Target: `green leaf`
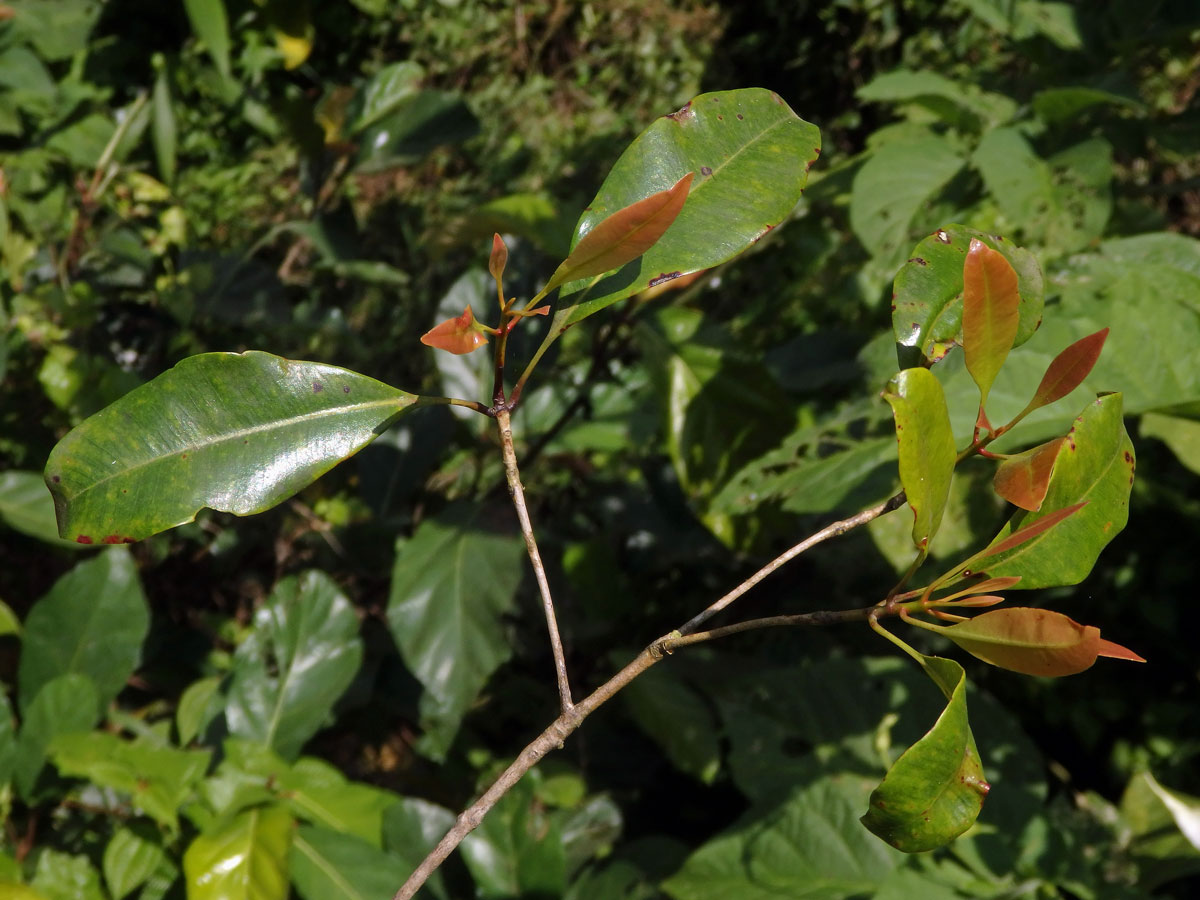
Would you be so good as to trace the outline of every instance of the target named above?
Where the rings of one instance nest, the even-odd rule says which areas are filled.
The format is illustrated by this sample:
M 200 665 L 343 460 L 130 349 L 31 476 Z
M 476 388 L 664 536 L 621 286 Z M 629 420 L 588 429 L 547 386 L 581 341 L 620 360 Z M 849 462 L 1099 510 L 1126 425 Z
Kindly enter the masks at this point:
M 228 21 L 223 0 L 184 0 L 184 7 L 196 36 L 202 41 L 220 73 L 226 80 L 231 77 L 230 55 L 230 41 Z
M 897 275 L 894 284 L 893 325 L 901 367 L 925 365 L 942 359 L 953 345 L 962 343 L 962 305 L 964 261 L 972 240 L 979 240 L 988 247 L 1002 253 L 1017 273 L 1020 298 L 1018 329 L 1012 347 L 1019 346 L 1031 337 L 1041 322 L 1044 299 L 1043 279 L 1040 267 L 1032 254 L 1003 240 L 960 225 L 946 225 L 922 240 Z
M 113 900 L 120 900 L 147 882 L 169 859 L 162 845 L 161 838 L 150 830 L 135 825 L 118 829 L 105 846 L 103 861 L 104 879 Z
M 181 695 L 176 711 L 176 726 L 180 745 L 186 745 L 199 735 L 222 710 L 224 706 L 224 698 L 220 694 L 222 678 L 217 676 L 195 680 Z
M 1134 112 L 1144 114 L 1146 109 L 1136 98 L 1096 88 L 1075 86 L 1052 88 L 1035 92 L 1033 96 L 1032 105 L 1035 114 L 1047 124 L 1057 124 L 1077 118 L 1083 111 L 1101 104 L 1109 104 L 1125 108 Z
M 51 848 L 44 848 L 39 855 L 31 886 L 47 900 L 106 900 L 99 873 L 86 856 L 65 853 Z
M 219 829 L 201 834 L 191 842 L 183 857 L 188 900 L 286 900 L 288 893 L 287 863 L 293 828 L 292 817 L 282 806 L 264 806 L 245 811 Z
M 458 506 L 423 521 L 409 540 L 398 546 L 387 613 L 388 623 L 406 665 L 422 684 L 421 723 L 427 734 L 417 743 L 422 752 L 438 760 L 444 758 L 461 719 L 493 671 L 512 654 L 500 617 L 511 610 L 522 573 L 523 543 L 518 537 L 486 530 L 481 521 L 483 509 Z
M 888 266 L 898 264 L 910 243 L 913 230 L 922 226 L 918 219 L 919 210 L 962 168 L 964 161 L 948 141 L 940 137 L 931 136 L 917 140 L 889 143 L 877 149 L 855 175 L 850 202 L 850 224 L 855 234 L 871 255 L 880 259 Z
M 584 232 L 577 232 L 578 239 L 571 252 L 552 275 L 543 290 L 547 292 L 567 282 L 602 275 L 635 260 L 652 248 L 675 221 L 684 205 L 695 176 L 695 172 L 686 172 L 675 184 L 664 190 L 652 193 L 613 213 Z
M 384 66 L 372 76 L 360 90 L 355 102 L 357 108 L 345 132 L 346 137 L 354 137 L 373 124 L 394 112 L 417 93 L 424 74 L 423 68 L 416 62 L 405 60 Z
M 463 840 L 460 851 L 475 881 L 479 897 L 489 900 L 526 896 L 561 897 L 566 885 L 566 862 L 561 831 L 536 797 L 527 777 L 515 785 L 494 807 L 480 825 Z
M 399 800 L 396 795 L 382 789 L 358 782 L 351 782 L 333 766 L 317 758 L 306 757 L 297 761 L 289 771 L 275 771 L 275 781 L 296 817 L 360 839 L 377 848 L 382 846 L 384 814 Z
M 455 93 L 428 89 L 415 92 L 396 104 L 392 111 L 365 128 L 357 142 L 360 149 L 354 170 L 361 173 L 371 173 L 418 162 L 438 146 L 465 141 L 479 133 L 479 121 L 461 97 Z
M 17 757 L 17 731 L 10 703 L 6 694 L 0 691 L 0 791 L 9 783 L 12 777 Z
M 412 871 L 406 861 L 396 856 L 386 853 L 356 837 L 309 826 L 299 828 L 293 840 L 290 855 L 291 879 L 298 893 L 306 900 L 377 900 L 391 896 Z M 424 896 L 446 896 L 431 891 Z
M 835 777 L 822 777 L 789 793 L 770 811 L 753 811 L 727 831 L 706 843 L 690 856 L 680 870 L 664 882 L 663 889 L 675 900 L 840 900 L 855 896 L 870 896 L 902 860 L 899 854 L 873 838 L 856 821 L 870 791 L 869 780 L 848 772 Z
M 1019 308 L 1018 279 L 1015 271 L 1003 255 L 977 240 L 972 240 L 964 265 L 963 312 L 963 343 L 965 364 L 979 388 L 981 415 L 985 408 L 988 394 L 1013 345 L 1019 326 Z
M 13 773 L 14 783 L 20 795 L 26 799 L 32 799 L 38 778 L 46 762 L 46 751 L 53 739 L 60 735 L 89 731 L 100 718 L 96 690 L 90 677 L 72 672 L 56 678 L 44 685 L 33 699 L 23 710 L 24 715 L 13 760 Z
M 415 400 L 416 396 L 350 371 L 318 363 L 293 361 L 258 351 L 242 353 L 209 353 L 193 356 L 117 401 L 70 432 L 51 452 L 45 475 L 55 500 L 61 536 L 85 543 L 117 543 L 140 539 L 191 520 L 204 507 L 246 516 L 266 510 L 302 489 L 339 462 L 366 446 Z
M 329 576 L 318 570 L 280 580 L 268 601 L 257 610 L 252 634 L 237 650 L 225 714 L 231 734 L 260 742 L 288 759 L 295 758 L 306 741 L 327 721 L 333 706 L 352 681 L 361 663 L 363 651 L 358 619 L 353 607 Z
M 1141 438 L 1154 438 L 1163 442 L 1175 455 L 1179 462 L 1193 472 L 1200 475 L 1200 422 L 1193 419 L 1149 412 L 1141 417 L 1138 431 Z
M 171 185 L 175 178 L 177 158 L 177 129 L 167 65 L 162 65 L 156 76 L 152 94 L 153 124 L 151 135 L 159 175 L 164 184 Z
M 870 102 L 913 102 L 927 109 L 951 126 L 961 130 L 978 131 L 983 121 L 999 122 L 1007 120 L 1016 112 L 1016 103 L 1003 95 L 981 91 L 972 84 L 952 80 L 936 72 L 898 69 L 878 75 L 857 91 L 858 99 Z
M 957 453 L 941 386 L 929 369 L 915 368 L 899 372 L 889 383 L 883 396 L 893 408 L 899 449 L 899 468 L 901 482 L 914 515 L 912 541 L 918 552 L 924 553 L 939 527 L 948 497 Z
M 1016 575 L 1022 578 L 1017 588 L 1026 589 L 1076 584 L 1089 574 L 1100 552 L 1125 526 L 1135 467 L 1134 449 L 1123 425 L 1121 394 L 1102 395 L 1080 413 L 1067 436 L 1066 446 L 1060 451 L 1046 496 L 1038 512 L 1018 511 L 1006 524 L 989 546 L 998 544 L 1014 532 L 1046 516 L 1085 501 L 1087 505 L 1061 523 L 1017 547 L 984 562 L 980 567 L 991 577 Z
M 1138 885 L 1148 894 L 1160 885 L 1173 880 L 1200 872 L 1200 799 L 1163 787 L 1150 772 L 1142 772 L 1131 779 L 1120 802 L 1121 817 L 1132 833 L 1127 854 L 1139 865 Z
M 673 670 L 663 666 L 657 666 L 645 672 L 621 692 L 634 720 L 662 749 L 674 766 L 705 784 L 711 783 L 720 770 L 721 753 L 713 711 L 700 695 Z
M 651 193 L 668 189 L 690 171 L 697 174 L 686 204 L 666 234 L 643 255 L 614 274 L 595 281 L 564 284 L 552 323 L 539 355 L 570 326 L 617 301 L 658 283 L 717 265 L 737 255 L 786 218 L 800 198 L 810 166 L 820 152 L 819 129 L 797 117 L 775 92 L 756 88 L 699 95 L 679 111 L 655 120 L 622 154 L 576 226 L 573 247 L 601 221 Z
M 94 783 L 129 795 L 134 805 L 173 833 L 178 831 L 177 812 L 206 772 L 212 754 L 207 750 L 180 750 L 167 746 L 157 746 L 141 740 L 127 741 L 109 733 L 97 732 L 58 735 L 49 745 L 48 756 L 63 775 L 84 778 Z
M 48 491 L 43 477 L 39 473 L 13 470 L 0 473 L 0 520 L 15 530 L 55 546 L 79 548 L 78 544 L 62 540 L 59 536 L 55 519 L 53 498 Z
M 79 564 L 56 582 L 49 592 L 33 606 L 26 619 L 19 673 L 20 706 L 24 711 L 43 686 L 61 675 L 76 673 L 87 676 L 94 687 L 98 714 L 116 697 L 139 662 L 143 642 L 149 630 L 149 613 L 134 561 L 125 549 L 113 548 Z
M 881 784 L 872 792 L 869 809 L 861 821 L 871 832 L 898 849 L 908 853 L 930 850 L 945 845 L 968 829 L 978 817 L 989 788 L 968 723 L 964 671 L 955 661 L 935 657 L 922 657 L 925 670 L 945 694 L 949 702 L 931 730 L 896 761 Z
M 384 846 L 387 851 L 404 859 L 410 871 L 414 870 L 454 824 L 455 815 L 445 808 L 417 798 L 405 797 L 388 808 L 384 818 Z M 439 898 L 446 896 L 440 872 L 435 872 L 425 887 L 431 894 Z

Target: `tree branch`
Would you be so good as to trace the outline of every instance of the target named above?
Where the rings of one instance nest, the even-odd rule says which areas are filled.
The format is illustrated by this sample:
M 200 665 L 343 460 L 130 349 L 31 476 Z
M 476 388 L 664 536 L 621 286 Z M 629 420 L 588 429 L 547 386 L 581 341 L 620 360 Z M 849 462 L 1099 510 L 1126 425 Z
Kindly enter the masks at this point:
M 878 517 L 899 507 L 907 500 L 903 491 L 883 503 L 863 511 L 849 518 L 832 523 L 786 551 L 764 566 L 740 584 L 683 625 L 678 631 L 684 636 L 693 633 L 697 627 L 727 607 L 771 574 L 807 550 L 832 537 L 839 536 L 854 528 L 864 525 Z
M 511 414 L 507 408 L 501 407 L 496 411 L 496 416 L 509 491 L 518 516 L 528 555 L 533 568 L 541 597 L 553 654 L 562 712 L 567 714 L 574 707 L 565 661 L 565 657 L 557 623 L 553 599 L 537 545 L 525 500 L 514 448 L 511 426 Z
M 880 606 L 759 618 L 703 632 L 684 632 L 715 614 L 783 565 L 814 545 L 867 523 L 906 502 L 903 491 L 882 504 L 828 526 L 785 552 L 681 628 L 654 641 L 615 675 L 577 704 L 569 705 L 569 693 L 553 609 L 524 500 L 514 452 L 508 411 L 501 409 L 497 414 L 510 489 L 547 609 L 548 622 L 556 652 L 556 665 L 561 664 L 560 691 L 566 690 L 563 712 L 527 746 L 484 793 L 457 817 L 455 824 L 394 895 L 393 900 L 411 900 L 434 872 L 497 803 L 547 752 L 560 747 L 591 713 L 655 663 L 678 648 L 760 628 L 784 626 L 819 626 L 856 621 L 868 621 L 896 613 L 896 608 Z

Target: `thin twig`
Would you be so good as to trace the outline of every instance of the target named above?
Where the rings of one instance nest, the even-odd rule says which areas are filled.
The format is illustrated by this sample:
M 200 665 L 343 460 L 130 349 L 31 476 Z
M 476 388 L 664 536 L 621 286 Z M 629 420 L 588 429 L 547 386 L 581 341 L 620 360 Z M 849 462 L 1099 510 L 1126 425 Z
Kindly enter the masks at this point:
M 511 414 L 507 408 L 501 407 L 496 411 L 496 416 L 509 491 L 517 513 L 528 554 L 540 592 L 553 654 L 562 712 L 567 713 L 574 707 L 565 661 L 565 656 L 560 636 L 551 592 L 537 545 L 526 504 L 515 452 L 511 427 Z
M 735 601 L 768 576 L 807 550 L 832 537 L 839 536 L 854 528 L 864 525 L 884 514 L 897 508 L 905 502 L 906 497 L 903 491 L 883 503 L 863 511 L 849 518 L 832 523 L 789 549 L 774 559 L 686 623 L 679 630 L 682 635 L 692 634 L 699 626 Z

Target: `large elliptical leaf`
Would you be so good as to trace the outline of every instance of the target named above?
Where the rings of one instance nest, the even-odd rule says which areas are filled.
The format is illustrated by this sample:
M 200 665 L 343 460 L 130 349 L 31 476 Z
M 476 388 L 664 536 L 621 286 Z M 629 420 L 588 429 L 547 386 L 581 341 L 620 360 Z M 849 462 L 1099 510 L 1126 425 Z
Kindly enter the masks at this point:
M 1128 505 L 1136 464 L 1133 447 L 1123 424 L 1121 393 L 1103 394 L 1087 406 L 1075 420 L 1058 455 L 1048 489 L 1038 512 L 1019 511 L 1004 525 L 990 546 L 999 544 L 1016 531 L 1036 523 L 1040 519 L 1082 502 L 1088 504 L 1054 527 L 982 564 L 979 568 L 990 576 L 1021 575 L 1020 590 L 1076 584 L 1089 574 L 1102 548 L 1125 527 L 1128 516 Z
M 943 391 L 936 377 L 927 369 L 915 368 L 896 373 L 883 395 L 893 409 L 899 450 L 899 470 L 901 482 L 914 515 L 912 541 L 921 554 L 927 551 L 929 541 L 939 528 L 947 500 L 956 459 L 956 451 Z
M 611 275 L 563 284 L 543 350 L 570 326 L 617 301 L 659 283 L 720 264 L 737 255 L 785 219 L 797 203 L 806 184 L 808 169 L 820 153 L 820 135 L 817 127 L 800 119 L 775 92 L 759 88 L 700 94 L 680 110 L 655 120 L 622 154 L 576 226 L 573 248 L 602 220 L 655 192 L 668 190 L 690 171 L 695 176 L 685 205 L 667 232 L 645 253 Z
M 868 811 L 861 820 L 870 831 L 897 849 L 910 853 L 928 850 L 945 845 L 965 831 L 976 821 L 990 787 L 984 777 L 978 751 L 968 723 L 964 671 L 958 663 L 938 657 L 921 657 L 922 666 L 950 701 L 930 731 L 899 758 L 872 794 Z
M 188 900 L 286 900 L 288 893 L 287 862 L 293 831 L 293 821 L 287 810 L 278 804 L 251 808 L 239 813 L 233 820 L 196 837 L 185 852 L 183 862 Z
M 289 360 L 259 351 L 241 353 L 208 353 L 191 357 L 92 416 L 71 432 L 52 450 L 44 473 L 56 505 L 60 535 L 82 543 L 118 543 L 134 541 L 190 521 L 204 507 L 240 515 L 259 513 L 281 502 L 372 441 L 398 414 L 418 400 L 416 396 L 351 371 L 318 363 Z
M 1017 274 L 1020 299 L 1017 332 L 1012 347 L 1019 346 L 1031 337 L 1041 322 L 1044 299 L 1044 284 L 1041 269 L 1031 253 L 1000 238 L 960 225 L 945 225 L 919 243 L 895 279 L 893 298 L 893 327 L 900 367 L 928 365 L 941 359 L 956 344 L 962 344 L 962 305 L 964 261 L 973 239 L 1004 255 Z

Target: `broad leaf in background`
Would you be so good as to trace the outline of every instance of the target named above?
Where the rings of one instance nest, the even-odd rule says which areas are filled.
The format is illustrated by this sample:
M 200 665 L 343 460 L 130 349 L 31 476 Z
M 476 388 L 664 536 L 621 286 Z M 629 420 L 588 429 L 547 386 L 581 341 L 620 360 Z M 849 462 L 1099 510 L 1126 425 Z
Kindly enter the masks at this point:
M 1102 639 L 1098 627 L 1082 625 L 1062 614 L 1050 610 L 1018 607 L 995 610 L 975 616 L 964 622 L 937 629 L 940 633 L 974 656 L 993 665 L 1024 674 L 1048 677 L 1059 677 L 1079 673 L 1091 667 L 1098 656 L 1145 662 L 1145 660 L 1125 648 Z
M 352 605 L 329 576 L 319 571 L 311 571 L 279 581 L 269 600 L 256 611 L 252 634 L 235 651 L 232 683 L 225 712 L 230 734 L 260 742 L 287 759 L 295 759 L 303 745 L 331 715 L 332 707 L 354 678 L 362 659 L 363 649 L 358 633 L 360 623 Z
M 523 542 L 517 537 L 485 529 L 482 508 L 453 507 L 421 523 L 411 538 L 398 544 L 387 614 L 388 624 L 404 662 L 425 688 L 420 702 L 421 724 L 425 732 L 417 745 L 421 752 L 435 759 L 444 758 L 462 718 L 494 670 L 512 654 L 500 617 L 513 609 L 516 589 L 522 577 Z
M 454 813 L 445 808 L 417 798 L 404 797 L 387 809 L 384 820 L 384 849 L 403 858 L 407 863 L 410 871 L 418 866 L 428 851 L 432 849 L 453 825 L 455 820 Z M 439 898 L 446 896 L 440 872 L 435 872 L 425 888 Z
M 1139 866 L 1138 886 L 1149 896 L 1160 884 L 1200 872 L 1200 798 L 1165 788 L 1150 772 L 1142 772 L 1131 779 L 1120 802 L 1121 817 L 1131 832 L 1127 853 Z
M 964 262 L 972 241 L 977 240 L 1004 256 L 1017 274 L 1020 299 L 1017 330 L 1012 346 L 1019 346 L 1031 337 L 1041 323 L 1044 298 L 1043 276 L 1040 267 L 1031 253 L 1006 241 L 961 225 L 946 225 L 919 242 L 895 278 L 892 317 L 900 367 L 928 365 L 941 359 L 956 344 L 962 344 L 963 309 L 962 304 Z
M 628 685 L 621 694 L 635 721 L 662 749 L 666 756 L 677 768 L 706 784 L 711 783 L 720 771 L 721 749 L 714 713 L 702 696 L 671 667 L 655 666 Z
M 663 889 L 675 900 L 779 900 L 783 898 L 809 898 L 819 900 L 871 895 L 900 864 L 903 857 L 862 830 L 857 819 L 870 791 L 870 781 L 849 771 L 834 777 L 822 777 L 788 794 L 769 811 L 761 810 L 748 816 L 692 853 L 680 870 L 663 883 Z
M 119 828 L 111 837 L 105 847 L 102 865 L 105 883 L 113 900 L 120 900 L 147 882 L 159 871 L 172 865 L 162 844 L 162 837 L 149 828 L 132 825 Z
M 602 275 L 637 259 L 653 247 L 674 222 L 682 210 L 695 176 L 695 172 L 687 172 L 671 187 L 651 194 L 613 213 L 585 231 L 577 230 L 578 239 L 569 255 L 554 272 L 542 291 L 547 292 L 566 282 Z
M 375 120 L 360 133 L 357 142 L 359 149 L 355 171 L 361 173 L 373 173 L 418 162 L 438 146 L 464 141 L 476 135 L 480 129 L 479 121 L 461 96 L 456 93 L 423 88 L 396 101 L 388 113 Z
M 997 495 L 1023 509 L 1031 511 L 1039 511 L 1047 492 L 1055 463 L 1061 450 L 1067 443 L 1067 438 L 1058 438 L 1002 460 L 996 470 L 993 484 Z
M 987 560 L 982 566 L 989 576 L 1020 575 L 1019 590 L 1079 583 L 1090 572 L 1101 550 L 1123 529 L 1128 517 L 1128 507 L 1135 469 L 1134 450 L 1123 423 L 1121 393 L 1101 395 L 1078 415 L 1058 456 L 1048 490 L 1038 512 L 1019 511 L 1003 527 L 990 546 L 995 546 L 1017 531 L 1036 523 L 1041 518 L 1085 501 L 1087 505 L 1056 526 L 1006 552 Z
M 409 875 L 411 868 L 406 859 L 385 852 L 354 836 L 311 826 L 303 826 L 295 833 L 290 850 L 290 875 L 297 891 L 304 900 L 377 900 L 391 896 Z M 445 892 L 431 889 L 426 896 L 445 898 Z
M 1141 416 L 1139 427 L 1139 436 L 1143 438 L 1154 438 L 1162 442 L 1173 452 L 1180 463 L 1193 472 L 1200 474 L 1200 421 L 1188 417 L 1151 413 Z
M 106 900 L 99 873 L 88 857 L 82 854 L 70 854 L 46 847 L 38 857 L 31 885 L 36 891 L 33 897 L 48 900 Z M 1 885 L 2 889 L 7 893 L 8 885 Z
M 970 244 L 963 270 L 963 344 L 965 364 L 980 390 L 980 421 L 986 423 L 985 408 L 988 394 L 1012 347 L 1018 331 L 1020 299 L 1017 274 L 1002 254 L 990 248 L 976 238 Z
M 505 900 L 512 897 L 531 896 L 559 897 L 566 887 L 566 861 L 562 834 L 555 821 L 535 795 L 530 778 L 517 782 L 497 803 L 480 825 L 463 840 L 459 851 L 475 879 L 478 896 L 487 900 Z
M 922 657 L 924 669 L 947 697 L 948 705 L 930 731 L 896 761 L 881 784 L 872 792 L 869 809 L 861 821 L 871 832 L 898 849 L 910 853 L 928 850 L 945 845 L 968 829 L 977 819 L 989 789 L 967 718 L 965 674 L 957 662 L 937 657 Z
M 903 260 L 903 252 L 909 246 L 914 227 L 919 227 L 915 219 L 924 204 L 963 167 L 964 161 L 950 141 L 931 134 L 927 137 L 887 143 L 874 152 L 854 177 L 849 211 L 851 228 L 869 253 L 882 261 L 889 270 Z
M 888 384 L 883 396 L 893 408 L 899 452 L 900 479 L 914 517 L 912 541 L 919 553 L 925 553 L 932 538 L 940 525 L 947 500 L 957 455 L 941 385 L 928 369 L 916 368 L 901 371 Z
M 59 442 L 48 459 L 45 477 L 56 502 L 61 536 L 84 543 L 119 543 L 140 539 L 194 519 L 203 507 L 243 515 L 261 512 L 281 502 L 372 441 L 397 415 L 416 402 L 416 396 L 351 371 L 318 363 L 294 361 L 257 351 L 242 353 L 208 353 L 190 357 L 82 423 Z
M 77 672 L 63 675 L 45 684 L 29 704 L 23 708 L 23 718 L 12 762 L 14 783 L 20 795 L 27 800 L 31 799 L 39 776 L 46 761 L 46 751 L 53 739 L 60 735 L 90 731 L 100 718 L 99 705 L 96 690 L 90 678 Z
M 293 821 L 287 810 L 280 806 L 263 806 L 245 811 L 218 829 L 200 834 L 191 842 L 183 857 L 188 900 L 286 900 L 288 893 L 288 853 L 292 841 Z
M 96 691 L 96 713 L 100 714 L 119 693 L 139 662 L 142 644 L 149 630 L 150 616 L 135 564 L 127 550 L 114 548 L 82 562 L 62 577 L 30 611 L 25 622 L 19 673 L 20 706 L 25 712 L 44 685 L 65 674 L 76 673 L 87 676 Z
M 61 539 L 58 535 L 53 499 L 47 490 L 44 478 L 37 472 L 10 470 L 0 474 L 0 520 L 15 530 L 56 546 L 79 548 L 79 544 Z
M 133 806 L 144 812 L 173 834 L 178 832 L 177 812 L 207 771 L 212 751 L 204 750 L 187 751 L 143 741 L 127 741 L 109 733 L 94 731 L 89 733 L 60 735 L 53 740 L 48 749 L 48 756 L 62 775 L 88 779 L 98 785 L 129 795 Z
M 600 281 L 569 283 L 562 287 L 553 322 L 541 352 L 571 325 L 617 301 L 659 283 L 717 265 L 737 255 L 786 218 L 800 198 L 811 165 L 821 150 L 818 128 L 798 118 L 776 93 L 761 88 L 701 94 L 680 110 L 655 120 L 622 154 L 576 226 L 573 247 L 602 220 L 654 192 L 667 190 L 689 172 L 697 173 L 685 206 L 663 238 L 636 260 Z
M 227 14 L 223 0 L 184 0 L 184 7 L 193 30 L 204 45 L 221 75 L 226 79 L 231 78 L 230 53 L 231 47 Z
M 403 60 L 381 68 L 358 90 L 348 108 L 342 109 L 346 119 L 344 133 L 346 137 L 355 137 L 367 128 L 393 112 L 417 93 L 425 73 L 421 65 L 409 60 Z

